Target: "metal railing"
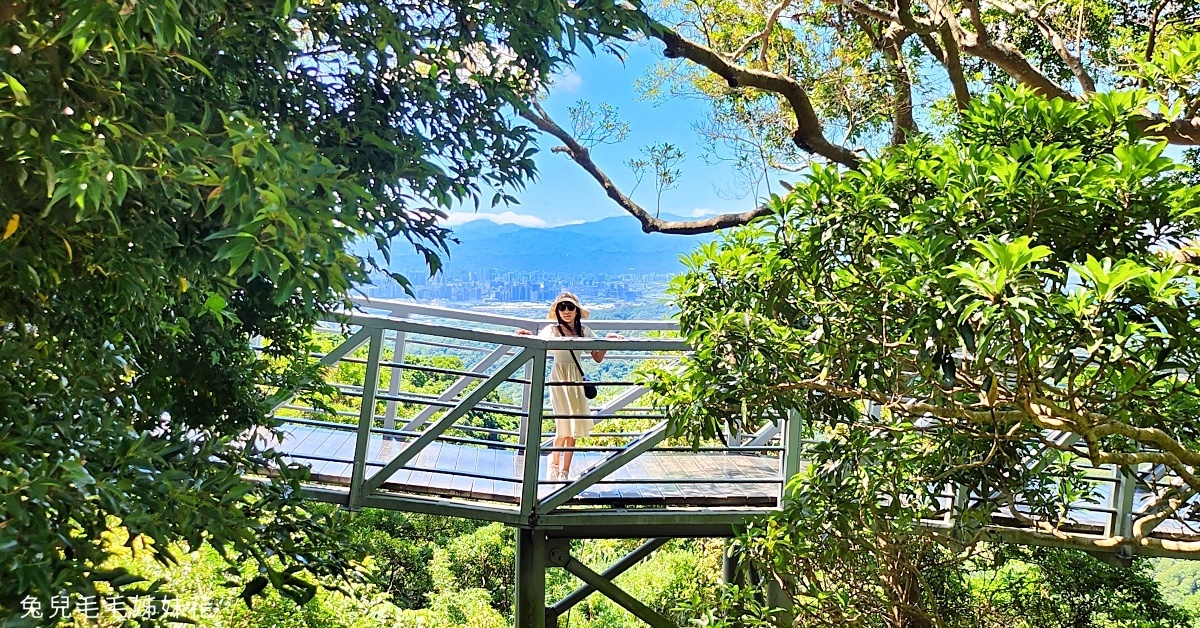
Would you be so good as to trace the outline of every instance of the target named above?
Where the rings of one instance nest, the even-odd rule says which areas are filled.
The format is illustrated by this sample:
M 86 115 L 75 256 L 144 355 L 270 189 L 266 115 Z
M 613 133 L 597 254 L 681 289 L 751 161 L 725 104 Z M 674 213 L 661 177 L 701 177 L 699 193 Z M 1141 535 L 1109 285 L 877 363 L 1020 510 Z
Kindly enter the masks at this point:
M 535 336 L 548 321 L 390 301 L 362 301 L 360 310 L 324 323 L 314 331 L 315 358 L 323 364 L 328 393 L 298 400 L 281 392 L 275 407 L 286 437 L 276 446 L 297 462 L 310 465 L 314 482 L 343 488 L 353 508 L 386 499 L 402 508 L 408 499 L 471 500 L 473 512 L 488 510 L 501 520 L 515 516 L 521 522 L 580 505 L 623 508 L 728 505 L 760 510 L 779 507 L 788 468 L 778 426 L 753 435 L 695 449 L 667 438 L 666 416 L 647 400 L 647 390 L 635 382 L 637 369 L 650 365 L 669 366 L 689 350 L 672 321 L 586 320 L 599 336 L 611 331 L 624 332 L 627 339 L 548 339 Z M 552 352 L 564 349 L 582 350 L 584 369 L 601 390 L 588 415 L 596 429 L 572 448 L 552 447 L 554 420 L 582 417 L 554 414 L 548 391 L 561 383 L 546 382 Z M 574 455 L 573 476 L 565 481 L 547 476 L 547 456 L 569 450 Z M 591 361 L 592 350 L 607 351 L 604 368 Z M 445 503 L 445 514 L 458 514 L 458 503 Z M 516 335 L 523 328 L 534 335 Z
M 806 442 L 784 416 L 753 434 L 727 434 L 724 442 L 705 443 L 699 448 L 669 439 L 666 420 L 649 391 L 637 384 L 638 370 L 652 365 L 667 368 L 690 350 L 673 321 L 586 320 L 599 337 L 609 331 L 625 332 L 628 339 L 550 339 L 514 333 L 520 328 L 537 333 L 548 321 L 393 301 L 361 301 L 359 310 L 328 321 L 314 331 L 315 358 L 324 365 L 328 393 L 300 400 L 279 392 L 275 409 L 285 438 L 275 446 L 312 470 L 311 495 L 353 507 L 376 506 L 487 519 L 525 526 L 556 519 L 570 523 L 578 513 L 604 514 L 607 521 L 641 524 L 663 521 L 735 525 L 747 516 L 783 507 L 787 480 L 803 468 Z M 1095 489 L 1089 498 L 1070 504 L 1056 525 L 1067 538 L 1086 539 L 1129 537 L 1132 523 L 1154 505 L 1154 495 L 1171 481 L 1157 468 L 1131 470 L 1108 467 L 1088 470 Z M 547 393 L 556 383 L 546 381 L 553 350 L 583 350 L 584 369 L 601 390 L 589 415 L 596 429 L 572 448 L 576 473 L 566 482 L 547 476 L 547 457 L 560 449 L 551 446 L 555 418 Z M 956 512 L 992 498 L 947 487 L 927 525 L 950 528 Z M 1021 502 L 999 509 L 994 517 L 998 529 L 1040 533 Z M 1184 521 L 1160 528 L 1160 537 L 1200 540 Z M 603 368 L 590 360 L 590 350 L 608 351 Z

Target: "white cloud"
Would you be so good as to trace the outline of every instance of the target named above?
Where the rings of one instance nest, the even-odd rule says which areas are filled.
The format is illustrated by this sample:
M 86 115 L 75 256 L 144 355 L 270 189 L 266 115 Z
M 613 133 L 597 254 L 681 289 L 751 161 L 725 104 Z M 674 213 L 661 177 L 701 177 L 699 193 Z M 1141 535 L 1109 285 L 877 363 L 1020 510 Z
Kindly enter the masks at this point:
M 712 209 L 708 208 L 696 208 L 692 210 L 691 215 L 693 217 L 697 217 L 714 216 L 723 213 L 719 210 Z
M 583 84 L 583 79 L 572 69 L 568 69 L 565 74 L 553 76 L 553 87 L 566 93 L 572 94 L 579 91 Z
M 505 211 L 501 213 L 476 212 L 455 212 L 450 214 L 447 219 L 442 222 L 443 226 L 454 227 L 478 220 L 487 220 L 497 224 L 512 224 L 524 227 L 539 228 L 545 228 L 551 226 L 546 221 L 536 216 L 525 214 L 519 214 L 512 211 Z

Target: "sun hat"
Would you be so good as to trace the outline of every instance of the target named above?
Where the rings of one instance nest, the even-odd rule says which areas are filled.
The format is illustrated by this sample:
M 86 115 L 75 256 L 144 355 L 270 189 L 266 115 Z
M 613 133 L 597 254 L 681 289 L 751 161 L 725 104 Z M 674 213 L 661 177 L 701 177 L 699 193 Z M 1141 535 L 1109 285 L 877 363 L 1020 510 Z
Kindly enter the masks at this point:
M 553 320 L 557 320 L 556 313 L 556 308 L 560 302 L 569 302 L 575 305 L 580 313 L 580 318 L 583 319 L 590 317 L 590 312 L 580 304 L 579 300 L 573 293 L 565 291 L 558 295 L 551 304 L 548 313 L 547 318 Z

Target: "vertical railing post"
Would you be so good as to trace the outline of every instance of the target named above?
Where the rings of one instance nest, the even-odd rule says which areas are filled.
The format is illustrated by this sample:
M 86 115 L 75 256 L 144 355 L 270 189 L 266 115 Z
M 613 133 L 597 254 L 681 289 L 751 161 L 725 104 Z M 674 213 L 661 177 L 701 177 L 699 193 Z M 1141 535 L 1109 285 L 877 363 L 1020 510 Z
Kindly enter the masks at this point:
M 526 437 L 531 405 L 533 373 L 533 363 L 527 364 L 523 372 L 523 378 L 532 383 L 526 384 L 523 388 L 522 401 L 522 414 L 519 420 L 518 435 L 518 444 L 523 445 L 527 443 Z M 535 335 L 539 332 L 536 324 L 525 328 L 528 329 Z
M 401 364 L 405 363 L 406 343 L 406 332 L 396 329 L 392 362 L 396 364 Z M 389 397 L 395 397 L 399 394 L 403 376 L 404 369 L 394 366 L 390 368 L 390 378 L 388 392 Z M 384 429 L 394 429 L 398 402 L 391 398 L 387 403 L 383 425 Z
M 544 346 L 533 353 L 529 389 L 529 405 L 526 428 L 521 432 L 524 439 L 524 463 L 522 475 L 522 491 L 520 503 L 520 512 L 522 520 L 527 522 L 538 502 L 540 471 L 540 454 L 542 433 L 543 399 L 545 387 L 547 352 Z
M 787 506 L 787 486 L 790 479 L 799 473 L 802 460 L 801 452 L 802 446 L 800 419 L 799 412 L 790 409 L 782 419 L 783 423 L 780 438 L 783 449 L 780 456 L 780 466 L 781 480 L 778 504 L 781 508 Z
M 947 525 L 950 525 L 957 521 L 960 513 L 964 512 L 969 505 L 970 491 L 966 486 L 960 485 L 956 486 L 951 484 L 952 494 L 949 510 L 946 520 Z
M 1117 479 L 1113 492 L 1111 507 L 1115 510 L 1109 536 L 1118 536 L 1128 538 L 1133 534 L 1133 509 L 1136 491 L 1137 478 L 1135 474 L 1126 471 L 1121 467 L 1114 468 L 1114 474 Z
M 383 341 L 383 328 L 375 328 L 371 330 L 370 342 L 362 392 L 360 417 L 357 430 L 351 480 L 349 488 L 349 508 L 356 509 L 362 500 L 362 490 L 365 474 L 366 460 L 370 434 L 375 414 L 375 400 L 377 395 L 381 352 Z
M 516 529 L 515 583 L 514 617 L 517 628 L 547 628 L 546 587 L 546 573 L 548 565 L 547 548 L 547 540 L 545 532 L 528 528 Z

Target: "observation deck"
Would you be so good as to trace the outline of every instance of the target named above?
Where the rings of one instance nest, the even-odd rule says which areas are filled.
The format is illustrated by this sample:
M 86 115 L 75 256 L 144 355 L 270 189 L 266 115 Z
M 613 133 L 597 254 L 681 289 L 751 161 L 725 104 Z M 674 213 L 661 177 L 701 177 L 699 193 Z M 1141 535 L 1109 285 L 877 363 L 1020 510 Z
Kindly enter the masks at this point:
M 552 626 L 557 606 L 544 609 L 544 567 L 562 565 L 610 597 L 622 595 L 608 581 L 618 573 L 581 575 L 558 539 L 619 537 L 653 539 L 640 556 L 645 557 L 667 537 L 728 537 L 750 518 L 777 510 L 784 504 L 786 480 L 804 469 L 806 441 L 785 416 L 752 434 L 725 434 L 725 440 L 695 449 L 668 436 L 666 418 L 646 389 L 636 383 L 638 369 L 652 365 L 669 368 L 690 351 L 673 321 L 587 319 L 599 339 L 542 339 L 535 334 L 552 321 L 436 307 L 397 301 L 360 301 L 358 311 L 325 322 L 315 330 L 329 393 L 314 400 L 277 395 L 275 413 L 282 422 L 282 439 L 269 443 L 294 462 L 310 466 L 311 478 L 304 488 L 306 496 L 352 508 L 372 507 L 501 522 L 518 530 L 518 626 Z M 1180 484 L 1160 466 L 1145 465 L 1133 471 L 1114 467 L 1087 468 L 1087 479 L 1093 489 L 1087 498 L 1068 505 L 1051 532 L 1039 527 L 1024 504 L 996 511 L 985 533 L 997 540 L 1108 552 L 1124 558 L 1137 554 L 1193 558 L 1200 547 L 1200 530 L 1179 515 L 1146 526 L 1134 538 L 1134 524 L 1154 517 L 1155 507 Z M 568 349 L 584 350 L 583 368 L 601 392 L 591 405 L 595 431 L 574 448 L 572 475 L 566 482 L 549 478 L 547 465 L 556 417 L 548 401 L 548 351 Z M 924 521 L 931 528 L 950 529 L 953 515 L 987 498 L 945 487 L 941 512 Z M 1047 463 L 1052 450 L 1028 460 L 1030 468 Z M 603 366 L 591 361 L 590 350 L 607 350 Z M 1076 440 L 1072 434 L 1046 434 L 1068 445 Z M 610 330 L 624 333 L 627 340 L 603 339 Z M 612 598 L 633 611 L 638 602 Z M 652 625 L 663 625 L 659 620 L 635 610 Z M 516 336 L 518 328 L 534 332 L 535 336 Z

